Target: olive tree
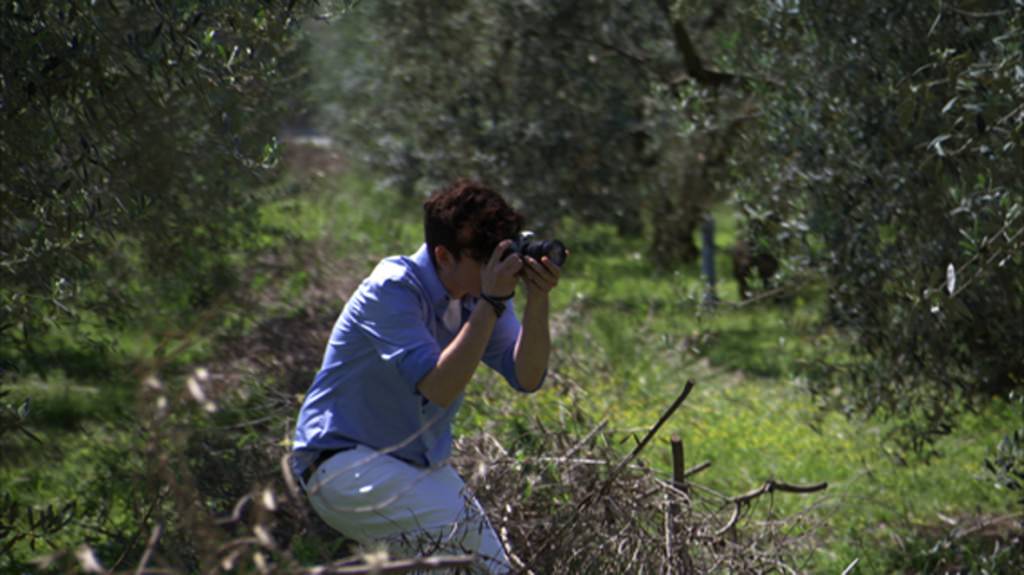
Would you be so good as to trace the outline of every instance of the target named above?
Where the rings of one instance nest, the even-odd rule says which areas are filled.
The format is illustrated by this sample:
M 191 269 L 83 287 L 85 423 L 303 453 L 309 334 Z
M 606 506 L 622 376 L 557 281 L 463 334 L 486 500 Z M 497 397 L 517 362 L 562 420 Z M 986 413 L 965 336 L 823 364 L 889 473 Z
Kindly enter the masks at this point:
M 303 41 L 297 18 L 311 10 L 314 2 L 269 3 L 256 1 L 160 1 L 119 0 L 99 2 L 6 2 L 0 9 L 0 54 L 2 58 L 0 115 L 0 342 L 4 350 L 29 345 L 49 327 L 90 312 L 108 322 L 135 316 L 151 299 L 130 296 L 141 285 L 160 286 L 166 296 L 190 306 L 208 303 L 232 279 L 222 254 L 245 242 L 274 166 L 276 133 L 289 106 L 301 103 Z
M 736 20 L 750 41 L 737 57 L 777 79 L 760 93 L 758 129 L 745 132 L 745 147 L 753 155 L 735 159 L 747 212 L 787 255 L 790 268 L 820 270 L 828 282 L 828 318 L 853 338 L 850 348 L 819 361 L 810 379 L 812 388 L 849 413 L 883 413 L 905 422 L 903 438 L 916 448 L 953 429 L 960 412 L 992 397 L 1019 400 L 1024 384 L 1024 201 L 1024 6 L 1018 1 L 895 4 L 865 0 L 838 4 L 812 1 L 751 5 Z

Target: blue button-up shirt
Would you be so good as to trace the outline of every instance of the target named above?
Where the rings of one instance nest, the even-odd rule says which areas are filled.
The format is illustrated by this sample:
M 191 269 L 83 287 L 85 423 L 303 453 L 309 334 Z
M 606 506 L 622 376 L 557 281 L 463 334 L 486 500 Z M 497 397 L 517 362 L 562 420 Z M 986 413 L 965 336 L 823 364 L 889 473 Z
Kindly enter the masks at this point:
M 385 258 L 364 281 L 348 301 L 335 324 L 319 370 L 300 410 L 295 434 L 293 468 L 300 474 L 321 451 L 362 444 L 378 450 L 393 449 L 390 454 L 416 465 L 433 465 L 450 457 L 452 439 L 451 423 L 463 400 L 463 394 L 445 409 L 431 402 L 419 393 L 416 384 L 436 366 L 441 352 L 456 335 L 442 320 L 451 300 L 436 271 L 425 244 L 414 255 Z M 514 350 L 521 326 L 511 305 L 497 321 L 483 356 L 483 362 L 503 375 L 516 390 L 524 391 L 516 376 Z M 462 300 L 462 324 L 477 303 L 470 295 Z

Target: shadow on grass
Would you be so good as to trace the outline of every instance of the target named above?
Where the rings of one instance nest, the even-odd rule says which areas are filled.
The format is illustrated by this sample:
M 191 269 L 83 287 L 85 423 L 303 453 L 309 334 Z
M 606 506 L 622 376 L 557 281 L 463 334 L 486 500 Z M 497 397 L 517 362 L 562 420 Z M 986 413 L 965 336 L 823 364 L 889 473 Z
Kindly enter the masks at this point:
M 714 343 L 707 351 L 707 356 L 714 365 L 741 370 L 748 374 L 763 377 L 781 377 L 789 373 L 790 358 L 780 349 L 779 342 L 780 338 L 784 338 L 787 332 L 783 326 L 768 326 L 761 328 L 729 329 L 715 332 L 713 339 Z
M 133 376 L 129 360 L 109 346 L 92 342 L 76 342 L 63 337 L 53 337 L 38 343 L 21 354 L 16 362 L 10 362 L 15 368 L 6 374 L 2 389 L 10 393 L 8 399 L 17 406 L 28 401 L 28 425 L 35 431 L 79 431 L 86 422 L 113 420 L 131 410 L 137 379 Z

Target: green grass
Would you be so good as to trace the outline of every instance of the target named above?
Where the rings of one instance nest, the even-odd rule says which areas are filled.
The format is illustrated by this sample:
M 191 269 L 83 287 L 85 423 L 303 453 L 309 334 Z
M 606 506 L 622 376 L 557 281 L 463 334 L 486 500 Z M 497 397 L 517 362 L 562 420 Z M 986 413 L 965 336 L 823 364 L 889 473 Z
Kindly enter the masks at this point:
M 364 254 L 369 258 L 382 253 L 402 253 L 422 240 L 422 232 L 420 199 L 402 197 L 392 191 L 378 186 L 364 176 L 357 173 L 350 173 L 334 179 L 318 179 L 311 182 L 306 193 L 265 206 L 261 213 L 261 222 L 267 227 L 284 233 L 289 240 L 295 238 L 309 242 L 326 240 L 340 250 L 342 254 Z

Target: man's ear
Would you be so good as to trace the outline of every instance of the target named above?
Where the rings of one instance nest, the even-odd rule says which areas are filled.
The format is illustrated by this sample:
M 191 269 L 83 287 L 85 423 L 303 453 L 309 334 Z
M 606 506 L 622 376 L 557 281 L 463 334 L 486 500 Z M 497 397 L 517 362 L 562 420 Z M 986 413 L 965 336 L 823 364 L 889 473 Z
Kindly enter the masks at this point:
M 439 269 L 446 269 L 450 267 L 455 263 L 455 259 L 452 253 L 445 247 L 441 245 L 438 245 L 433 247 L 434 253 L 434 259 Z

